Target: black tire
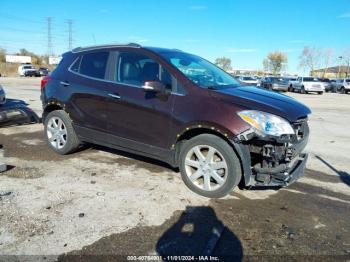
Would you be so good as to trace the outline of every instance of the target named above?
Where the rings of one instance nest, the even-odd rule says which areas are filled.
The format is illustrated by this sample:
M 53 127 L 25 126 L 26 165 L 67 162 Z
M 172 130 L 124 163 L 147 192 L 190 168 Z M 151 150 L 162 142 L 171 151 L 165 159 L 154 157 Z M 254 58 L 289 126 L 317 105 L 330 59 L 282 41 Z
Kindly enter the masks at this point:
M 323 95 L 323 92 L 322 91 L 317 93 L 320 95 Z
M 241 166 L 239 159 L 236 153 L 230 145 L 226 141 L 219 137 L 211 134 L 203 134 L 195 137 L 187 141 L 182 145 L 179 159 L 180 170 L 182 178 L 187 187 L 196 193 L 205 197 L 212 198 L 219 198 L 224 196 L 231 192 L 239 183 L 241 179 L 242 175 Z M 226 162 L 227 166 L 227 174 L 225 182 L 218 189 L 210 191 L 204 190 L 198 187 L 192 183 L 187 174 L 185 164 L 186 156 L 190 150 L 199 145 L 209 146 L 215 148 L 223 157 Z
M 344 87 L 341 87 L 340 92 L 341 94 L 345 94 L 346 92 Z
M 307 94 L 307 93 L 304 86 L 302 86 L 300 90 L 300 93 L 303 94 Z
M 71 153 L 77 150 L 80 144 L 80 142 L 76 134 L 72 125 L 72 121 L 69 116 L 65 111 L 61 110 L 56 110 L 51 112 L 45 117 L 44 128 L 48 146 L 54 151 L 59 154 L 64 155 Z M 49 120 L 54 117 L 61 119 L 64 124 L 65 125 L 67 134 L 66 135 L 66 141 L 65 145 L 61 148 L 59 149 L 54 147 L 49 141 L 47 129 Z

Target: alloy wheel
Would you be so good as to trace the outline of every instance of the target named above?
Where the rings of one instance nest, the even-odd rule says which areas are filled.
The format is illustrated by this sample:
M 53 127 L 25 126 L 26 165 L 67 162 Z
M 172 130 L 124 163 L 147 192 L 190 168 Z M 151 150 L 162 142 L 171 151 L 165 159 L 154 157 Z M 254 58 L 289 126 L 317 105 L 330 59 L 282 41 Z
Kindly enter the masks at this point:
M 49 142 L 53 147 L 57 149 L 61 149 L 66 145 L 67 141 L 67 131 L 66 127 L 64 123 L 60 118 L 56 117 L 51 117 L 47 123 L 47 137 Z
M 222 154 L 215 148 L 211 146 L 205 145 L 198 145 L 189 150 L 185 158 L 185 168 L 186 174 L 193 185 L 197 187 L 202 190 L 209 191 L 213 191 L 218 189 L 224 185 L 226 181 L 228 174 L 228 170 L 227 163 Z

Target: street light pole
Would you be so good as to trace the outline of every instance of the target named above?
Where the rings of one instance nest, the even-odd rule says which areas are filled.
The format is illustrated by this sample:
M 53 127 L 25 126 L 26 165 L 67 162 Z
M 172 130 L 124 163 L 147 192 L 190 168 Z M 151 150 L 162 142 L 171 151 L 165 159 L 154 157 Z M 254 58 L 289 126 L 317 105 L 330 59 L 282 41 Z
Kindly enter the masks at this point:
M 338 59 L 339 59 L 338 72 L 338 78 L 340 78 L 340 73 L 341 61 L 343 58 L 343 56 L 339 56 Z

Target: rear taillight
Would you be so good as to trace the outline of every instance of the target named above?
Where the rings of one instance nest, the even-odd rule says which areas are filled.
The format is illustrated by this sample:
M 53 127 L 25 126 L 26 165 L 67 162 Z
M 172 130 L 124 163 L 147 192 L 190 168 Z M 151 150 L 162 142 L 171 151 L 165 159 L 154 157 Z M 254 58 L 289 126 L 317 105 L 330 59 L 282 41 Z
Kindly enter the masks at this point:
M 51 79 L 51 77 L 49 76 L 44 76 L 46 77 L 42 78 L 41 83 L 41 91 L 44 91 L 46 85 Z

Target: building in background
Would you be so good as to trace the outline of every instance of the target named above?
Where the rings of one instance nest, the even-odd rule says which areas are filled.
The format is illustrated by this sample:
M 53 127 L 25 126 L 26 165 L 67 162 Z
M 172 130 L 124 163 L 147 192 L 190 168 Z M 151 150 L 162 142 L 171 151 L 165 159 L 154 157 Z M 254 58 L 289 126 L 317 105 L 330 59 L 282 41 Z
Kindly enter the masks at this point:
M 350 66 L 333 66 L 335 67 L 331 67 L 314 70 L 310 72 L 310 75 L 313 76 L 317 77 L 336 78 L 345 78 L 349 76 L 350 76 Z

